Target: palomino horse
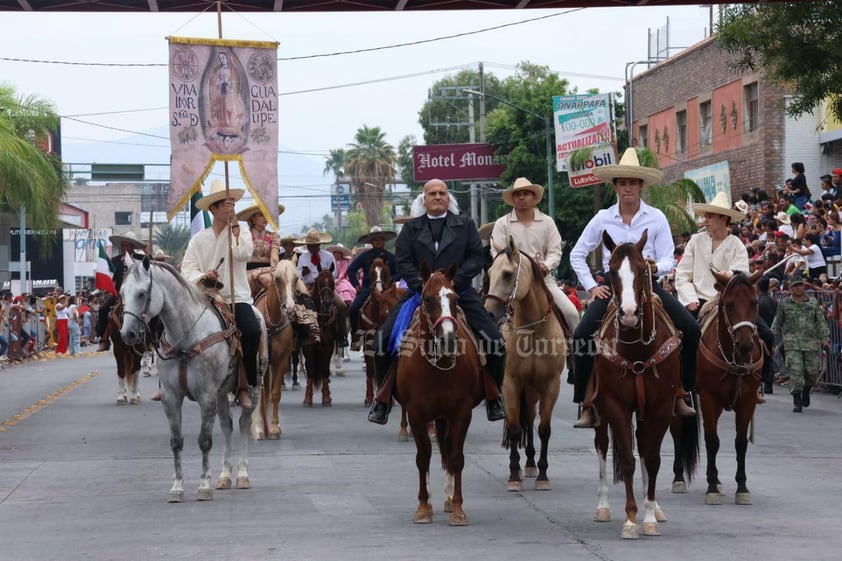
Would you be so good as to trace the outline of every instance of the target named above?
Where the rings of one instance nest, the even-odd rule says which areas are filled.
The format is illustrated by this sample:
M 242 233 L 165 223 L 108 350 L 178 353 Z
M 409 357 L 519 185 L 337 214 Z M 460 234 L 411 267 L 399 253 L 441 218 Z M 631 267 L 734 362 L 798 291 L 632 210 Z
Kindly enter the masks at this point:
M 552 413 L 560 391 L 561 373 L 565 366 L 566 340 L 559 319 L 554 313 L 553 300 L 544 283 L 536 262 L 516 247 L 514 240 L 510 237 L 508 246 L 499 252 L 488 271 L 489 287 L 484 306 L 498 322 L 505 322 L 502 327 L 507 349 L 505 376 L 502 390 L 507 412 L 503 443 L 510 451 L 508 491 L 522 491 L 521 467 L 518 446 L 525 446 L 526 458 L 524 477 L 537 477 L 534 487 L 538 490 L 550 490 L 550 483 L 547 475 L 548 459 L 548 445 L 551 432 Z M 538 432 L 541 443 L 540 457 L 536 468 L 533 428 L 537 404 L 540 417 Z
M 717 429 L 718 420 L 724 409 L 735 413 L 737 471 L 736 476 L 737 488 L 735 498 L 736 504 L 745 505 L 751 504 L 751 494 L 746 485 L 745 459 L 748 441 L 748 429 L 755 410 L 763 360 L 762 345 L 757 333 L 756 321 L 758 312 L 758 301 L 754 285 L 762 273 L 758 271 L 749 277 L 737 273 L 729 279 L 727 274 L 713 272 L 720 292 L 716 306 L 715 317 L 703 322 L 702 336 L 697 356 L 697 388 L 702 410 L 707 457 L 706 473 L 708 486 L 705 496 L 705 504 L 720 504 L 721 489 L 716 462 L 716 458 L 720 445 Z
M 431 439 L 426 429 L 429 422 L 435 421 L 436 435 L 446 476 L 444 512 L 451 512 L 450 525 L 467 525 L 467 519 L 463 511 L 462 480 L 461 476 L 464 465 L 464 443 L 472 416 L 472 409 L 483 400 L 484 394 L 480 371 L 480 359 L 475 340 L 466 323 L 457 320 L 457 296 L 452 284 L 457 270 L 454 263 L 445 274 L 440 271 L 430 274 L 425 262 L 420 268 L 423 284 L 420 304 L 401 342 L 396 375 L 396 399 L 406 410 L 417 448 L 416 463 L 419 474 L 418 506 L 414 518 L 414 523 L 431 523 L 433 514 L 427 482 L 432 450 Z
M 183 438 L 182 431 L 182 406 L 185 397 L 197 401 L 201 414 L 201 425 L 198 442 L 202 455 L 202 468 L 197 500 L 213 500 L 209 459 L 214 421 L 218 414 L 223 436 L 223 466 L 215 488 L 230 489 L 233 420 L 227 395 L 237 388 L 238 355 L 231 346 L 237 345 L 235 324 L 223 330 L 219 317 L 207 298 L 195 286 L 188 284 L 175 268 L 163 262 L 152 262 L 146 257 L 130 267 L 121 288 L 123 304 L 123 323 L 120 333 L 126 344 L 133 345 L 140 343 L 148 330 L 150 319 L 158 315 L 163 327 L 163 334 L 157 347 L 161 360 L 158 366 L 162 395 L 162 404 L 170 426 L 170 438 L 175 470 L 173 485 L 169 493 L 169 502 L 182 502 L 184 498 L 182 461 Z M 238 422 L 242 443 L 236 481 L 237 488 L 246 489 L 250 487 L 248 472 L 248 444 L 253 408 L 243 408 Z M 255 315 L 261 325 L 263 350 L 267 345 L 262 315 L 254 308 Z M 259 362 L 265 364 L 265 355 Z
M 313 390 L 321 387 L 323 407 L 331 407 L 332 401 L 329 384 L 331 358 L 335 350 L 335 344 L 337 339 L 344 331 L 338 324 L 337 318 L 345 315 L 339 313 L 335 295 L 335 283 L 331 269 L 320 270 L 311 290 L 311 296 L 316 304 L 320 334 L 320 341 L 315 344 L 302 346 L 302 351 L 304 356 L 307 378 L 307 383 L 303 406 L 313 407 Z
M 138 386 L 138 381 L 141 364 L 141 359 L 145 350 L 145 342 L 141 341 L 136 347 L 126 344 L 120 336 L 120 331 L 122 320 L 122 301 L 118 299 L 109 315 L 109 337 L 113 346 L 113 354 L 117 364 L 118 386 L 118 392 L 116 401 L 117 405 L 138 404 L 142 401 Z
M 266 324 L 269 344 L 269 367 L 264 374 L 261 389 L 258 411 L 258 417 L 255 430 L 256 439 L 279 439 L 282 432 L 279 422 L 279 404 L 281 397 L 281 387 L 284 376 L 289 367 L 294 343 L 292 324 L 290 320 L 293 311 L 296 286 L 299 278 L 295 265 L 289 260 L 279 261 L 273 271 L 270 289 L 260 292 L 255 300 L 255 306 L 263 315 Z M 271 424 L 268 413 L 268 406 L 271 402 Z
M 653 291 L 651 273 L 642 253 L 649 233 L 645 230 L 639 242 L 616 245 L 607 233 L 603 233 L 603 242 L 611 253 L 608 275 L 612 288 L 615 307 L 609 308 L 599 334 L 595 338 L 597 352 L 594 371 L 595 391 L 594 403 L 603 420 L 596 430 L 595 442 L 600 462 L 600 490 L 596 521 L 611 520 L 607 497 L 606 462 L 610 426 L 613 444 L 614 480 L 625 482 L 626 500 L 626 518 L 622 531 L 623 539 L 639 538 L 639 530 L 633 482 L 635 469 L 633 419 L 636 415 L 636 439 L 644 477 L 645 491 L 643 529 L 644 535 L 658 535 L 658 522 L 667 520 L 656 501 L 656 483 L 661 461 L 660 452 L 662 443 L 673 416 L 674 397 L 680 381 L 679 335 Z M 698 455 L 697 431 L 685 431 L 697 437 L 695 442 L 686 442 L 680 449 L 683 464 L 689 476 L 693 474 Z M 682 422 L 696 423 L 695 417 Z

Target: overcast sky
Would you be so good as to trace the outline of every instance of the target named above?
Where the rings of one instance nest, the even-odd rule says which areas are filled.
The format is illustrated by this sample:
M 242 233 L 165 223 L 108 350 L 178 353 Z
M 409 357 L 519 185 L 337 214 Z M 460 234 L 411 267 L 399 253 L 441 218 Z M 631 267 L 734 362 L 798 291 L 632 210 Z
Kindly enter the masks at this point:
M 222 17 L 224 38 L 279 41 L 280 143 L 283 148 L 312 155 L 320 172 L 328 149 L 346 146 L 361 125 L 380 126 L 394 146 L 407 134 L 422 136 L 417 114 L 434 81 L 483 60 L 487 71 L 504 78 L 523 60 L 551 67 L 581 92 L 593 87 L 605 91 L 621 90 L 626 63 L 647 58 L 647 30 L 662 28 L 669 17 L 672 54 L 704 38 L 709 20 L 708 7 L 602 8 L 555 10 L 493 10 L 465 12 L 333 13 L 312 14 L 226 13 Z M 160 137 L 160 128 L 168 123 L 167 36 L 217 37 L 217 14 L 92 14 L 4 12 L 0 37 L 0 81 L 12 84 L 20 94 L 34 94 L 54 102 L 62 121 L 65 153 L 79 143 L 105 141 L 114 144 L 134 134 L 159 129 L 141 142 L 151 148 L 150 163 L 169 162 L 169 139 Z M 281 215 L 282 230 L 315 220 L 330 210 L 324 196 L 301 213 Z M 314 193 L 327 188 L 334 178 L 310 172 L 298 177 L 284 177 L 279 183 Z M 380 48 L 371 52 L 312 57 L 316 55 Z M 126 145 L 126 162 L 131 162 L 132 145 Z M 396 48 L 381 48 L 420 41 L 424 43 Z M 51 63 L 18 61 L 14 59 L 47 61 Z

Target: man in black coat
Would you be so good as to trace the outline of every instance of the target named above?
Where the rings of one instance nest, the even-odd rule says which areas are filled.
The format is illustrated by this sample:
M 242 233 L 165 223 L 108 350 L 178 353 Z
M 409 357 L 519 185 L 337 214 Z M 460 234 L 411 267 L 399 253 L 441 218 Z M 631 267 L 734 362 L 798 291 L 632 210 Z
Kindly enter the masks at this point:
M 482 244 L 476 226 L 469 218 L 449 212 L 449 195 L 447 186 L 442 180 L 433 179 L 424 185 L 424 199 L 426 214 L 407 221 L 396 241 L 396 257 L 398 273 L 410 288 L 392 310 L 375 338 L 374 358 L 375 372 L 378 385 L 382 383 L 394 359 L 388 351 L 388 343 L 401 307 L 407 301 L 422 290 L 421 265 L 424 261 L 431 271 L 446 269 L 455 263 L 459 269 L 453 283 L 459 298 L 459 304 L 486 355 L 488 372 L 500 389 L 502 384 L 505 361 L 505 346 L 503 338 L 491 317 L 482 305 L 478 294 L 471 285 L 472 280 L 482 269 L 484 256 Z M 381 424 L 386 424 L 390 404 L 375 400 L 369 414 L 369 421 Z M 501 397 L 486 403 L 488 419 L 493 421 L 506 418 Z

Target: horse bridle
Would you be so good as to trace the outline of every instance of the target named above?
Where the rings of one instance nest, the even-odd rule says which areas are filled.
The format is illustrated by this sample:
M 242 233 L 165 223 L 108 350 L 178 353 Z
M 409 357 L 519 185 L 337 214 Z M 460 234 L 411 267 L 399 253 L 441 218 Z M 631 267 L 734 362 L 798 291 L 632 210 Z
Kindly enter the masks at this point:
M 724 320 L 726 330 L 731 340 L 732 351 L 730 361 L 722 346 L 722 342 L 717 336 L 717 345 L 721 355 L 726 364 L 737 371 L 750 369 L 754 363 L 741 364 L 737 362 L 736 351 L 736 342 L 735 335 L 737 330 L 748 326 L 752 331 L 752 337 L 758 337 L 758 330 L 755 322 L 746 320 L 732 324 L 731 320 L 725 307 L 722 295 L 720 295 L 718 307 Z M 727 289 L 735 277 L 732 278 L 723 290 L 723 296 Z
M 648 339 L 644 339 L 644 326 L 643 315 L 645 312 L 645 304 L 648 302 L 647 291 L 643 290 L 641 296 L 641 307 L 643 310 L 638 320 L 639 334 L 637 339 L 629 340 L 624 340 L 620 338 L 619 310 L 615 315 L 614 320 L 615 335 L 617 342 L 627 344 L 633 344 L 639 342 L 645 346 L 651 344 L 654 340 L 656 336 L 655 308 L 654 303 L 651 307 L 651 319 L 652 329 Z M 648 285 L 648 294 L 653 295 L 652 273 L 647 264 L 646 268 L 645 281 Z M 618 294 L 609 275 L 609 282 L 611 285 L 612 291 L 615 296 Z
M 433 321 L 422 300 L 421 306 L 421 313 L 429 330 L 431 337 L 435 337 L 435 329 L 445 321 L 451 320 L 458 332 L 458 323 L 455 317 L 448 315 L 441 315 L 437 320 Z M 457 358 L 455 355 L 451 357 L 450 365 L 445 367 L 438 364 L 442 357 L 431 356 L 426 353 L 423 342 L 419 342 L 419 348 L 421 354 L 429 364 L 442 371 L 446 371 L 451 370 L 455 367 Z
M 490 299 L 499 302 L 503 304 L 505 312 L 503 320 L 505 321 L 513 312 L 513 307 L 512 305 L 519 289 L 521 266 L 523 255 L 519 255 L 515 277 L 515 281 L 513 285 L 511 293 L 507 299 L 505 299 L 489 292 L 484 297 L 484 299 Z M 505 254 L 505 252 L 500 252 L 495 259 Z

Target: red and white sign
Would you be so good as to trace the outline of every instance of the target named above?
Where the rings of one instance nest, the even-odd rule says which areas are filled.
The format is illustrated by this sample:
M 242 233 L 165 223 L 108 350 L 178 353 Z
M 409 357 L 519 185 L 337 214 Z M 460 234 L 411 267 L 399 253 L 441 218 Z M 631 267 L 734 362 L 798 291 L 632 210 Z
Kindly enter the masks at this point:
M 592 170 L 597 167 L 616 163 L 616 156 L 612 146 L 594 148 L 591 158 L 584 163 L 580 168 L 575 169 L 570 165 L 569 156 L 566 162 L 571 188 L 578 188 L 602 183 L 604 182 L 593 174 Z
M 469 181 L 478 180 L 490 180 L 499 178 L 505 169 L 505 165 L 502 161 L 502 157 L 495 154 L 493 148 L 487 144 L 447 144 L 443 145 L 415 146 L 413 150 L 414 178 L 416 182 L 425 182 L 435 178 L 446 181 L 455 180 Z

